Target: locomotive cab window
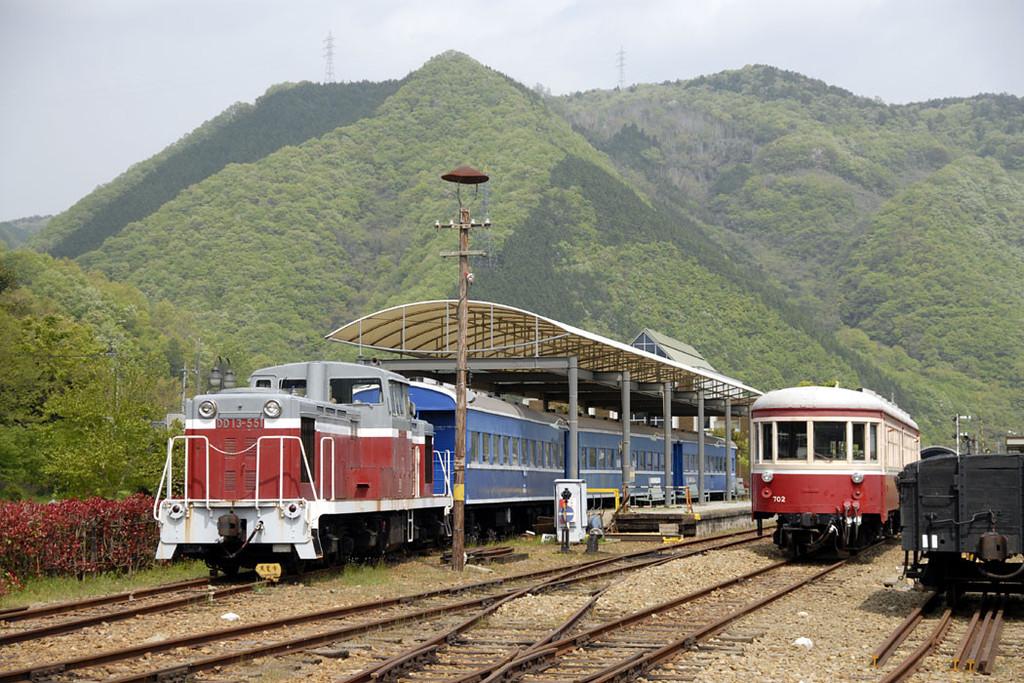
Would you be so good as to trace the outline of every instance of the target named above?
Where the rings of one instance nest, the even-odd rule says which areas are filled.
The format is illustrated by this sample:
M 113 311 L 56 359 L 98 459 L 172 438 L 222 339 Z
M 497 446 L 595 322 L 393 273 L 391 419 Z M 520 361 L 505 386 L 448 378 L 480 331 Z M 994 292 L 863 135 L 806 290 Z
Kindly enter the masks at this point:
M 361 403 L 366 404 L 382 404 L 382 395 L 380 379 L 374 378 L 331 378 L 330 383 L 330 399 L 332 403 L 345 404 Z
M 257 378 L 254 383 L 255 388 L 266 388 L 268 389 L 273 388 L 273 379 L 269 378 Z
M 304 379 L 283 379 L 280 386 L 281 390 L 296 396 L 306 396 L 306 380 Z
M 389 381 L 388 385 L 389 387 L 390 411 L 393 416 L 400 417 L 408 417 L 409 401 L 408 386 L 402 382 Z
M 807 422 L 778 422 L 776 425 L 778 438 L 777 443 L 777 457 L 778 461 L 787 460 L 807 460 Z
M 847 459 L 847 437 L 846 422 L 832 422 L 814 421 L 814 461 L 828 462 Z

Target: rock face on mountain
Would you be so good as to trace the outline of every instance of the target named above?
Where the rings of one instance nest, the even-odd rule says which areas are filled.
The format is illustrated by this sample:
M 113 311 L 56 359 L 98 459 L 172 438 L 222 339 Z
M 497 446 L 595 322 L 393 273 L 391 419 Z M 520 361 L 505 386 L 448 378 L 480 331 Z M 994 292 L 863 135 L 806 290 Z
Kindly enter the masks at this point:
M 1019 98 L 997 95 L 892 107 L 789 72 L 758 66 L 688 81 L 550 98 L 542 96 L 459 53 L 444 53 L 397 83 L 279 86 L 252 105 L 237 105 L 152 159 L 142 162 L 51 221 L 32 243 L 192 312 L 210 347 L 239 359 L 243 366 L 347 353 L 320 340 L 332 326 L 385 305 L 453 294 L 455 269 L 437 254 L 451 247 L 452 234 L 430 227 L 457 214 L 455 196 L 438 175 L 465 161 L 483 167 L 493 179 L 486 187 L 462 191 L 478 215 L 489 214 L 495 227 L 474 233 L 474 245 L 490 254 L 477 262 L 473 296 L 515 304 L 623 339 L 647 325 L 692 343 L 719 369 L 765 389 L 806 381 L 864 385 L 894 396 L 924 425 L 927 440 L 947 440 L 945 417 L 960 409 L 983 415 L 989 429 L 1020 428 L 1024 407 L 1012 390 L 1024 380 L 1024 292 L 1018 283 L 1024 252 L 1024 106 Z

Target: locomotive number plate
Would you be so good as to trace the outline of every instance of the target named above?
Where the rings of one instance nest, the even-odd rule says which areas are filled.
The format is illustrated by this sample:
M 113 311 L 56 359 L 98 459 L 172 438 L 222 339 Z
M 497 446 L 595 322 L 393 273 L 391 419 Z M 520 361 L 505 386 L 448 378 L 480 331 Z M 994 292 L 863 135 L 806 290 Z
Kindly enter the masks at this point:
M 264 429 L 264 420 L 261 416 L 260 418 L 216 418 L 216 427 L 220 429 Z
M 772 497 L 773 498 L 773 502 L 778 503 L 785 503 L 786 501 L 786 497 L 784 496 L 779 496 L 777 495 Z

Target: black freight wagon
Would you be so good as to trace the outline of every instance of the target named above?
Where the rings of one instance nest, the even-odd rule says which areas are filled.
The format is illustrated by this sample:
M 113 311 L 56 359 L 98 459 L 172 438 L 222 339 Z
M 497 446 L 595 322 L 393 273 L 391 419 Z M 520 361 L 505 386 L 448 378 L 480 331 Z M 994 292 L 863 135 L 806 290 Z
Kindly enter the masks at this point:
M 986 455 L 956 455 L 947 453 L 926 457 L 907 466 L 898 476 L 903 547 L 906 552 L 906 574 L 927 586 L 950 591 L 954 594 L 966 591 L 1007 591 L 1024 592 L 1024 562 L 1021 557 L 1024 528 L 1024 454 Z

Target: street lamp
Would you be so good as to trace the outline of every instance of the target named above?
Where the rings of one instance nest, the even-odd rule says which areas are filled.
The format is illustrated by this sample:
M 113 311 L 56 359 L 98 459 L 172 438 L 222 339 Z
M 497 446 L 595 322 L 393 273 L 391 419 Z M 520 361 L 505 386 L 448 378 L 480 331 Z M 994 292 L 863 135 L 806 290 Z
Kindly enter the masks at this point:
M 456 184 L 459 207 L 459 223 L 449 222 L 446 226 L 435 221 L 435 228 L 450 228 L 459 230 L 459 249 L 455 252 L 441 252 L 442 257 L 459 257 L 457 325 L 456 399 L 454 480 L 453 487 L 453 517 L 452 568 L 456 571 L 463 571 L 465 562 L 465 498 L 466 426 L 467 395 L 466 378 L 467 372 L 468 290 L 474 278 L 469 269 L 469 255 L 485 255 L 482 251 L 470 252 L 469 247 L 469 233 L 472 228 L 491 226 L 489 220 L 479 223 L 472 223 L 469 208 L 462 205 L 461 194 L 461 185 L 478 185 L 488 181 L 489 177 L 471 166 L 463 165 L 441 176 L 443 180 Z

